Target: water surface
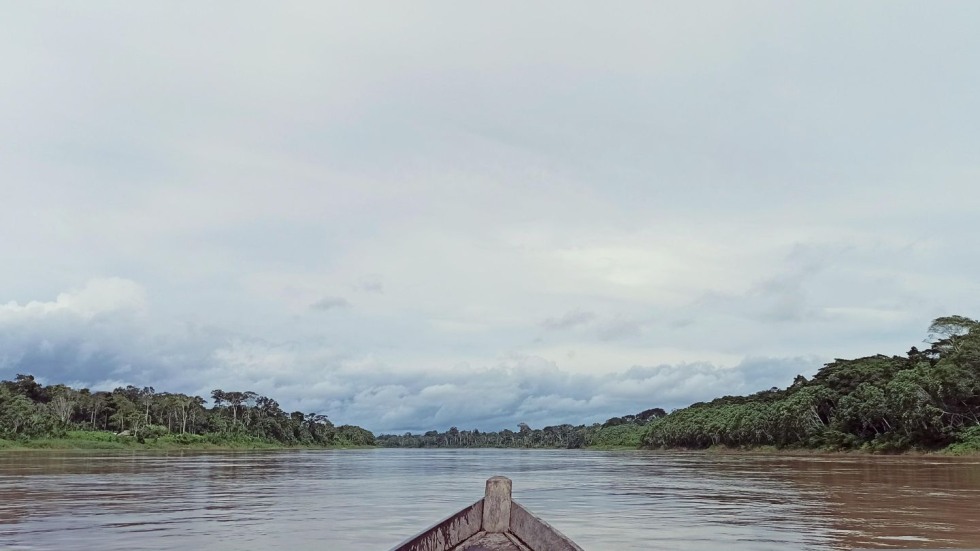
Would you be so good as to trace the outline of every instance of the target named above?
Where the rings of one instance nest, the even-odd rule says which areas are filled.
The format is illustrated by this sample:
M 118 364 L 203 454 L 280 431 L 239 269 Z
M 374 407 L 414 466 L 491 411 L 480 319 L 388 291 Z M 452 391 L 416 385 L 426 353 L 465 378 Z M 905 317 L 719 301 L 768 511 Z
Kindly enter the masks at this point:
M 482 496 L 484 480 L 499 473 L 514 479 L 514 498 L 590 551 L 688 549 L 763 550 L 881 548 L 980 548 L 980 459 L 916 457 L 794 457 L 681 453 L 513 450 L 376 450 L 146 453 L 0 452 L 0 549 L 46 550 L 67 549 L 131 550 L 197 549 L 384 550 Z

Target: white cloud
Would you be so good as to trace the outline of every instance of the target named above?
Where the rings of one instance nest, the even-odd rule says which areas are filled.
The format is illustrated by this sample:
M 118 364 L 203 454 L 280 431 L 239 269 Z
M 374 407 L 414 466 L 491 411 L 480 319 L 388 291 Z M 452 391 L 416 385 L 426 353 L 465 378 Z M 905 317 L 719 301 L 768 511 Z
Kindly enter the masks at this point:
M 61 293 L 52 301 L 31 301 L 21 305 L 14 301 L 0 305 L 0 323 L 11 323 L 60 315 L 76 316 L 84 320 L 89 321 L 98 316 L 122 312 L 134 314 L 138 314 L 146 308 L 146 294 L 144 289 L 135 282 L 120 278 L 91 279 L 80 289 Z

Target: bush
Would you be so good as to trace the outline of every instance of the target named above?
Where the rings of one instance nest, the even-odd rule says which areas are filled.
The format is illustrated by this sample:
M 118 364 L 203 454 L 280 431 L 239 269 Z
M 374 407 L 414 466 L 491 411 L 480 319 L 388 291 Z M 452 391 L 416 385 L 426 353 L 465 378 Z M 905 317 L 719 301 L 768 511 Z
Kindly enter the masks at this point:
M 105 431 L 75 430 L 67 431 L 66 438 L 73 440 L 79 440 L 103 442 L 116 442 L 120 440 L 114 433 Z
M 980 425 L 974 425 L 960 430 L 959 434 L 957 434 L 956 442 L 947 447 L 946 452 L 954 454 L 969 454 L 980 453 Z
M 592 446 L 601 447 L 618 447 L 639 448 L 646 430 L 644 426 L 632 424 L 618 424 L 601 428 L 594 436 L 591 443 Z
M 152 438 L 156 439 L 169 434 L 169 430 L 166 426 L 149 424 L 145 426 L 139 431 L 139 435 L 143 438 Z
M 182 434 L 169 434 L 159 438 L 157 442 L 164 443 L 170 443 L 180 445 L 191 445 L 205 443 L 205 437 L 201 435 L 186 433 Z

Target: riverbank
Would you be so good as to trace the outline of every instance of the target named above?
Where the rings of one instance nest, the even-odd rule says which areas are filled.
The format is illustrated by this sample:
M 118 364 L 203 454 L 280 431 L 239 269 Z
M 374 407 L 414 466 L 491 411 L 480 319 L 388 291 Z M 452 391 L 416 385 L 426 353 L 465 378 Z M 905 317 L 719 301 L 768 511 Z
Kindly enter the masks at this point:
M 952 457 L 959 456 L 980 456 L 980 448 L 971 447 L 955 444 L 944 448 L 932 450 L 916 449 L 899 450 L 849 449 L 837 450 L 814 448 L 779 448 L 772 446 L 765 446 L 742 448 L 735 448 L 723 446 L 714 446 L 702 449 L 673 448 L 661 449 L 654 449 L 644 448 L 645 451 L 658 452 L 673 452 L 692 453 L 710 455 L 767 455 L 783 457 L 816 457 L 823 456 L 832 457 L 851 456 L 856 457 L 879 456 L 927 456 L 931 457 L 944 456 Z
M 215 443 L 181 444 L 166 442 L 99 442 L 85 441 L 63 438 L 46 438 L 32 441 L 18 441 L 0 440 L 0 451 L 37 451 L 41 450 L 64 451 L 76 450 L 81 451 L 172 450 L 249 450 L 272 449 L 287 449 L 286 447 L 265 443 Z
M 287 446 L 277 442 L 248 437 L 227 437 L 223 435 L 167 435 L 142 441 L 132 437 L 97 431 L 71 431 L 63 437 L 22 440 L 10 440 L 0 439 L 0 451 L 36 451 L 41 450 L 64 451 L 173 451 L 185 450 L 208 451 L 315 449 L 373 449 L 381 447 L 347 444 L 339 444 L 327 446 Z M 785 457 L 848 456 L 980 456 L 980 446 L 956 444 L 938 450 L 909 449 L 905 450 L 881 450 L 868 448 L 836 450 L 813 448 L 778 448 L 774 446 L 745 447 L 739 448 L 716 446 L 701 449 L 681 448 L 638 448 L 633 446 L 610 444 L 603 444 L 580 448 L 589 451 L 638 451 L 716 455 L 765 455 Z M 512 448 L 552 450 L 563 448 Z
M 140 441 L 135 437 L 121 436 L 108 432 L 90 431 L 71 431 L 63 437 L 53 437 L 24 440 L 10 440 L 0 439 L 0 451 L 28 451 L 49 450 L 68 451 L 73 450 L 86 451 L 159 451 L 182 450 L 217 451 L 252 450 L 317 449 L 342 449 L 369 448 L 373 446 L 340 445 L 322 446 L 285 446 L 276 442 L 249 437 L 226 438 L 219 435 L 169 435 Z

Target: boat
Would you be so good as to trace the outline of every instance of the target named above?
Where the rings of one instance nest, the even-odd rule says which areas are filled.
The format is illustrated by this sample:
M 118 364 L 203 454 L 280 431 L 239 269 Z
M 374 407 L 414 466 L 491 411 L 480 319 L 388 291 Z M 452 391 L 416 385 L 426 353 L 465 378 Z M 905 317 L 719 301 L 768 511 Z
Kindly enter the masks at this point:
M 584 551 L 577 544 L 512 499 L 512 480 L 502 476 L 496 476 L 487 480 L 485 495 L 482 499 L 450 516 L 394 547 L 391 551 Z

